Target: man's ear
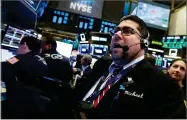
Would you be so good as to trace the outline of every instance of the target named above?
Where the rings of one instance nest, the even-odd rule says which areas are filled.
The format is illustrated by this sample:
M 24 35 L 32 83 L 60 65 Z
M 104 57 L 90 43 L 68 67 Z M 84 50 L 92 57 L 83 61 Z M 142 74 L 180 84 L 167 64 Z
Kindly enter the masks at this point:
M 51 49 L 52 49 L 52 45 L 50 44 L 48 44 L 48 48 Z
M 29 47 L 27 45 L 25 41 L 23 44 L 23 47 L 24 49 Z

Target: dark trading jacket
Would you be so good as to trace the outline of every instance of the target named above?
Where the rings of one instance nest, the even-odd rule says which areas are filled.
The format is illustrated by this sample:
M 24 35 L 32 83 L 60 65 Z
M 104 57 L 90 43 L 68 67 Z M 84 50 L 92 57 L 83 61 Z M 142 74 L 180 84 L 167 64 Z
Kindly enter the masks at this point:
M 46 75 L 48 70 L 47 69 L 47 65 L 44 59 L 45 58 L 43 58 L 39 55 L 35 53 L 31 52 L 28 52 L 30 53 L 18 55 L 10 59 L 3 63 L 3 64 L 7 64 L 11 65 L 14 71 L 16 76 L 17 76 L 18 80 L 26 82 L 31 81 L 29 80 L 33 81 L 35 78 L 44 76 Z M 8 74 L 10 73 L 5 73 Z M 5 67 L 4 69 L 6 69 Z
M 99 104 L 96 109 L 93 109 L 86 112 L 88 118 L 122 118 L 120 119 L 133 118 L 135 119 L 140 118 L 186 118 L 186 109 L 184 103 L 184 97 L 182 91 L 177 83 L 169 78 L 169 77 L 149 64 L 147 61 L 143 60 L 134 67 L 136 68 L 131 69 L 125 77 L 124 77 L 109 90 L 103 98 Z M 134 82 L 128 85 L 127 86 L 127 82 L 130 79 Z M 122 87 L 124 89 L 118 89 Z
M 39 111 L 39 109 L 35 102 L 34 102 L 32 98 L 33 94 L 32 94 L 24 89 L 25 85 L 21 83 L 28 83 L 29 87 L 32 83 L 34 83 L 37 77 L 38 78 L 47 75 L 47 66 L 43 58 L 39 56 L 39 55 L 35 53 L 29 52 L 29 53 L 22 55 L 18 55 L 14 57 L 9 59 L 5 62 L 1 62 L 2 72 L 2 81 L 4 81 L 6 85 L 6 90 L 7 90 L 6 94 L 7 98 L 6 100 L 2 102 L 2 118 L 6 118 L 10 119 L 11 118 L 15 119 L 28 118 L 33 118 L 37 117 L 35 116 Z
M 68 82 L 72 79 L 73 73 L 71 65 L 70 67 L 69 59 L 64 56 L 60 54 L 56 51 L 52 51 L 49 53 L 48 53 L 41 55 L 45 58 L 48 68 L 49 71 L 48 76 L 54 78 L 62 80 L 63 82 L 70 83 Z

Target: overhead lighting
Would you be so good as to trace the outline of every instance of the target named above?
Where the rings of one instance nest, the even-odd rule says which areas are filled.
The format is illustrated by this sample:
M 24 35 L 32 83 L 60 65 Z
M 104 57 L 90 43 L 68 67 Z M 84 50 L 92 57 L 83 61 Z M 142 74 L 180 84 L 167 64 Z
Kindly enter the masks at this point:
M 148 50 L 159 52 L 163 53 L 165 51 L 161 50 L 152 48 L 148 48 Z
M 174 56 L 164 55 L 164 57 L 169 58 L 180 59 L 182 57 L 178 56 Z

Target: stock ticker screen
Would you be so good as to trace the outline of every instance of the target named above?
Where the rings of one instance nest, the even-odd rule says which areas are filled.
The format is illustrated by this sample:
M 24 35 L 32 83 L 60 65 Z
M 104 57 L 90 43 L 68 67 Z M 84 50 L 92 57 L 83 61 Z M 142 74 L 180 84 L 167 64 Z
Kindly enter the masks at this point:
M 165 36 L 167 37 L 163 37 L 162 41 L 163 45 L 162 47 L 163 47 L 165 55 L 173 56 L 184 57 L 186 56 L 186 49 L 187 45 L 186 36 Z
M 93 28 L 94 22 L 94 18 L 84 17 L 85 16 L 80 16 L 78 26 L 78 28 L 84 29 L 88 30 L 86 29 L 92 30 Z
M 181 49 L 187 46 L 186 36 L 166 36 L 168 37 L 163 37 L 162 41 L 163 45 L 163 48 L 176 49 Z
M 54 10 L 53 13 L 52 22 L 58 24 L 68 24 L 69 18 L 69 13 L 67 12 L 56 10 Z
M 87 16 L 85 16 L 78 14 L 65 11 L 56 9 L 48 8 L 48 13 L 45 14 L 45 20 L 48 19 L 50 19 L 50 21 L 54 26 L 54 23 L 56 28 L 58 25 L 58 28 L 65 30 L 69 32 L 80 33 L 90 31 L 92 31 L 104 33 L 110 33 L 111 30 L 115 30 L 114 29 L 117 25 L 117 24 L 113 22 L 107 21 L 100 19 Z M 52 15 L 47 15 L 50 14 Z M 52 27 L 54 27 L 53 25 Z
M 105 21 L 101 21 L 100 30 L 100 32 L 106 33 L 110 33 L 110 31 L 114 30 L 114 28 L 118 25 L 116 24 L 111 22 Z

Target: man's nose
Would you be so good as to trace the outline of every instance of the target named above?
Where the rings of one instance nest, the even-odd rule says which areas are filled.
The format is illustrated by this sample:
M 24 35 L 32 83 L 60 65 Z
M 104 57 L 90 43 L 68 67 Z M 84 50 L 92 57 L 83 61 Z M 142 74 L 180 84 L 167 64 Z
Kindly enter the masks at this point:
M 119 31 L 116 33 L 115 33 L 113 37 L 114 41 L 118 41 L 121 40 L 121 32 Z
M 180 67 L 178 67 L 174 70 L 176 70 L 176 72 L 180 72 Z

